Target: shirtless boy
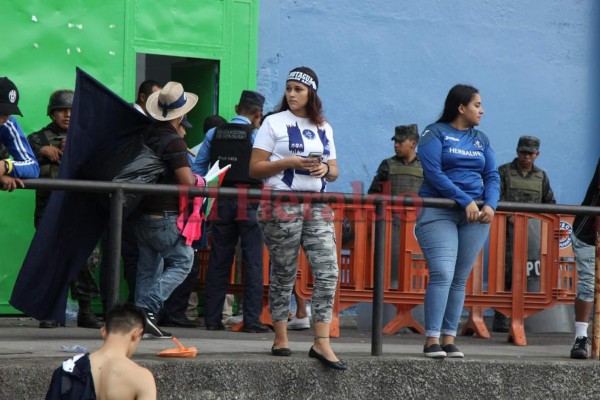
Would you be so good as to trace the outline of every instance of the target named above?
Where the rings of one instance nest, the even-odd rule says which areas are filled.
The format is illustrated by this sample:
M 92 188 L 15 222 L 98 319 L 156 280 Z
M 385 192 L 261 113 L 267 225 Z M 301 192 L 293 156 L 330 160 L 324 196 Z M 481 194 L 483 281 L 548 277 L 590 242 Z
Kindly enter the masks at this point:
M 90 398 L 96 398 L 100 400 L 117 400 L 126 399 L 155 400 L 157 395 L 154 377 L 148 369 L 140 366 L 130 359 L 138 347 L 144 331 L 145 317 L 142 311 L 137 307 L 128 303 L 116 304 L 108 314 L 105 326 L 100 329 L 105 342 L 102 347 L 93 353 L 81 354 L 64 362 L 62 366 L 55 370 L 46 399 L 58 399 L 66 393 L 70 391 L 69 399 Z

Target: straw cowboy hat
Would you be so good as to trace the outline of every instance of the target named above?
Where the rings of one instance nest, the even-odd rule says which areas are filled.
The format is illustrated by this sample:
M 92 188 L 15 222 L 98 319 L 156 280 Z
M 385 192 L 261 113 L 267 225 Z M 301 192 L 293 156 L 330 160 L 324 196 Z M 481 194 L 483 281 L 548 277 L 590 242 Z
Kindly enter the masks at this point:
M 198 96 L 196 94 L 185 92 L 183 86 L 177 82 L 169 81 L 162 89 L 151 94 L 148 98 L 146 103 L 146 107 L 150 115 L 155 119 L 161 121 L 169 121 L 182 116 L 189 112 L 196 104 L 198 100 Z

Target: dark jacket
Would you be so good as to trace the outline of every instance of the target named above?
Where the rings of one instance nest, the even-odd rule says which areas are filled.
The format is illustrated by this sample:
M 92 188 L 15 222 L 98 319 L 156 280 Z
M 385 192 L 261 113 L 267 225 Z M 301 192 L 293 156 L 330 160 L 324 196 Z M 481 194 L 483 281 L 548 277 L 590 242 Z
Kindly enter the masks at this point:
M 588 215 L 577 215 L 574 221 L 573 228 L 573 234 L 580 240 L 591 246 L 595 246 L 596 234 L 595 217 Z M 600 160 L 599 158 L 594 175 L 590 183 L 584 199 L 581 205 L 586 206 L 600 206 Z
M 96 397 L 89 357 L 89 353 L 82 355 L 78 355 L 66 361 L 58 368 L 54 371 L 45 400 L 95 400 Z

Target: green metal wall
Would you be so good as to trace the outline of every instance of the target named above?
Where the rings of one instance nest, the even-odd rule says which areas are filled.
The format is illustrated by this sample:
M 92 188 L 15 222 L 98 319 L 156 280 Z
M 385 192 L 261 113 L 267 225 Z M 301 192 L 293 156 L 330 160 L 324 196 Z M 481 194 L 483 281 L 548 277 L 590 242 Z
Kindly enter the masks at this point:
M 17 85 L 21 93 L 20 107 L 25 117 L 17 117 L 26 134 L 36 131 L 47 124 L 46 107 L 50 93 L 57 88 L 74 88 L 76 66 L 82 68 L 128 101 L 134 101 L 136 90 L 136 53 L 158 54 L 216 60 L 220 61 L 219 102 L 218 107 L 222 116 L 230 118 L 241 90 L 254 88 L 256 84 L 256 72 L 258 21 L 258 0 L 3 0 L 0 33 L 2 44 L 0 52 L 0 76 L 9 76 Z M 33 191 L 21 190 L 11 193 L 0 192 L 0 315 L 16 312 L 8 303 L 15 280 L 33 235 Z M 191 92 L 201 92 L 203 88 L 185 88 Z

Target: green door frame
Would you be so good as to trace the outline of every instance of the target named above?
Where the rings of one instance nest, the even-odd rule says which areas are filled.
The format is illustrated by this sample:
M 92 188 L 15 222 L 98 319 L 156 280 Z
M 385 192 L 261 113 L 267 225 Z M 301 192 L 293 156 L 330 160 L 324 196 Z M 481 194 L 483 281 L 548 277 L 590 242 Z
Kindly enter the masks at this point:
M 12 17 L 0 24 L 0 36 L 12 38 L 5 52 L 0 53 L 1 74 L 11 77 L 18 85 L 22 99 L 19 105 L 26 117 L 18 119 L 27 135 L 49 123 L 45 110 L 48 97 L 54 89 L 74 86 L 75 66 L 82 68 L 128 101 L 134 101 L 136 90 L 136 53 L 158 54 L 217 60 L 220 64 L 219 100 L 218 109 L 227 120 L 235 114 L 233 109 L 242 90 L 256 87 L 259 0 L 127 0 L 89 0 L 69 3 L 69 7 L 64 7 L 64 0 L 4 0 L 2 7 L 3 13 Z M 0 314 L 18 314 L 8 303 L 17 276 L 34 233 L 32 219 L 34 204 L 32 191 L 18 191 L 14 193 L 0 192 L 0 204 L 6 208 L 0 219 L 0 253 L 2 257 L 0 268 Z

